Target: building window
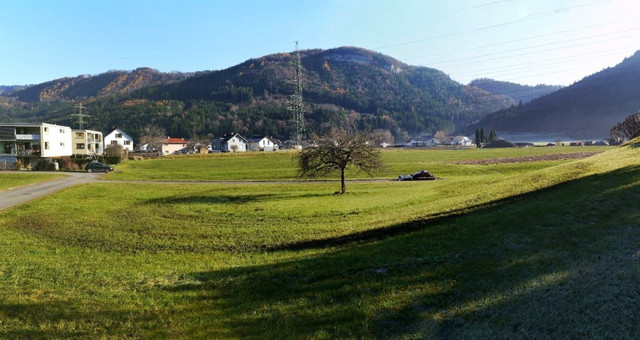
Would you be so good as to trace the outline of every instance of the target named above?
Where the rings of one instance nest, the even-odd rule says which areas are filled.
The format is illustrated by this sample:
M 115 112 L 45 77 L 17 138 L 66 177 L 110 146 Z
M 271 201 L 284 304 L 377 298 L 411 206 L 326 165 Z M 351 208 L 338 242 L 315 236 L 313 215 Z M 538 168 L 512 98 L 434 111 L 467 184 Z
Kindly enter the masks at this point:
M 44 132 L 47 133 L 48 133 L 48 127 L 44 127 Z
M 123 137 L 121 133 L 119 133 L 115 135 L 117 139 L 118 138 L 122 138 Z
M 76 149 L 85 149 L 85 144 L 83 143 L 77 143 L 76 145 Z
M 59 129 L 59 132 L 63 134 L 65 133 L 65 130 L 63 129 Z
M 124 143 L 124 145 L 129 145 L 132 143 L 128 140 L 125 140 Z
M 63 147 L 65 146 L 65 143 L 64 142 L 60 142 L 60 146 Z
M 45 142 L 45 150 L 49 150 L 49 142 Z
M 116 140 L 112 140 L 111 143 L 111 145 L 118 145 L 118 142 Z
M 76 134 L 76 138 L 79 139 L 83 139 L 84 137 L 84 133 L 80 132 L 77 132 Z

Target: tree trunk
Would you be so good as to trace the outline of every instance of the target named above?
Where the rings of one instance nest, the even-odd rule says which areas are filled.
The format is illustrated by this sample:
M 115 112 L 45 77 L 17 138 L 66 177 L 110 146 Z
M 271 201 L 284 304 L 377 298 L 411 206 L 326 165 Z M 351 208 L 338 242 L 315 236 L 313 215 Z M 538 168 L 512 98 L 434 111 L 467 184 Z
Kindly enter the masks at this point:
M 347 193 L 346 192 L 345 175 L 345 168 L 342 168 L 341 171 L 341 194 Z

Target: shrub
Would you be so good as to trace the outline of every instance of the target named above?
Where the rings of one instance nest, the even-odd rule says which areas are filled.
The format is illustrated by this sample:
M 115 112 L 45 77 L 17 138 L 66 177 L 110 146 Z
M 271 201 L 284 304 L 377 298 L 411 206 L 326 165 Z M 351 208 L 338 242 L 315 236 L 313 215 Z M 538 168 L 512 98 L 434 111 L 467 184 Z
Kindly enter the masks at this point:
M 55 166 L 54 162 L 49 159 L 48 159 L 43 158 L 36 161 L 32 168 L 36 171 L 55 171 Z
M 125 157 L 125 152 L 122 147 L 123 146 L 117 145 L 109 145 L 104 151 L 104 162 L 108 163 L 109 164 L 118 164 L 122 162 Z

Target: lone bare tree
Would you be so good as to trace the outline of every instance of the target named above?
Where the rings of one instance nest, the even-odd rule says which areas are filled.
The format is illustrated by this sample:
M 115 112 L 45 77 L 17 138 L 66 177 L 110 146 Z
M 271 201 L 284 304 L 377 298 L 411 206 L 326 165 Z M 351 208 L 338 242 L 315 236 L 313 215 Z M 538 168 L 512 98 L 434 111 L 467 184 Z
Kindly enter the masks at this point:
M 317 175 L 325 175 L 335 171 L 340 172 L 341 184 L 341 194 L 346 193 L 345 174 L 346 169 L 351 166 L 372 176 L 373 172 L 380 170 L 383 166 L 380 150 L 370 145 L 368 135 L 360 134 L 349 134 L 343 131 L 335 132 L 328 137 L 320 138 L 315 145 L 305 148 L 297 155 L 298 163 L 299 177 L 313 177 Z
M 141 144 L 148 144 L 152 148 L 158 150 L 167 137 L 166 132 L 163 128 L 153 125 L 149 124 L 143 128 L 140 134 L 140 140 Z

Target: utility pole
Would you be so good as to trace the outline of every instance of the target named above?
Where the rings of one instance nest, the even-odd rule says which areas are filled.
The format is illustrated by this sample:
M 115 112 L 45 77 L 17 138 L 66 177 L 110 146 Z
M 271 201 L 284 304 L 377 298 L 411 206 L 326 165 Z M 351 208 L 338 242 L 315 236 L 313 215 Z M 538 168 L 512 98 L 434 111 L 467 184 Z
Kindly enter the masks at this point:
M 305 112 L 303 100 L 301 75 L 302 71 L 302 67 L 301 60 L 298 48 L 298 41 L 296 41 L 295 57 L 293 62 L 291 63 L 294 68 L 294 79 L 292 84 L 294 91 L 290 98 L 288 109 L 292 112 L 293 132 L 291 138 L 295 148 L 302 148 L 305 138 L 305 125 L 304 112 Z
M 76 108 L 78 111 L 78 113 L 72 114 L 71 115 L 71 116 L 78 117 L 78 123 L 79 129 L 83 129 L 83 118 L 85 117 L 89 117 L 91 116 L 83 113 L 83 109 L 85 109 L 85 108 L 81 103 L 77 105 Z

